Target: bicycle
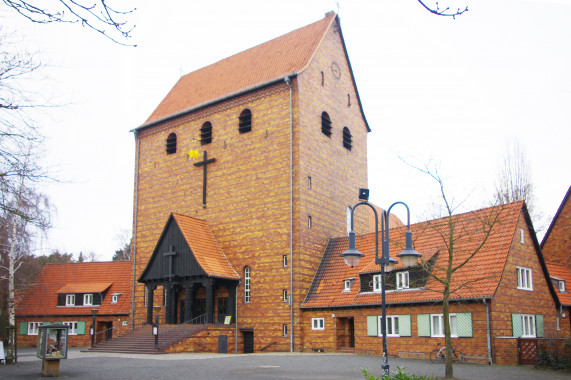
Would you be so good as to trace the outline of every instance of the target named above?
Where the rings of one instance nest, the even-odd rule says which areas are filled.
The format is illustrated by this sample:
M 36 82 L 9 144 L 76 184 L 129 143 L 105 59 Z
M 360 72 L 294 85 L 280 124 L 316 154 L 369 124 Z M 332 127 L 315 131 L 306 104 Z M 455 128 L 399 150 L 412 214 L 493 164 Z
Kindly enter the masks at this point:
M 446 348 L 445 346 L 441 347 L 441 348 L 433 350 L 430 354 L 430 359 L 432 363 L 441 363 L 445 361 L 446 359 Z M 452 360 L 455 362 L 462 362 L 464 358 L 464 356 L 462 352 L 455 350 L 452 346 Z M 440 343 L 437 344 L 440 345 Z

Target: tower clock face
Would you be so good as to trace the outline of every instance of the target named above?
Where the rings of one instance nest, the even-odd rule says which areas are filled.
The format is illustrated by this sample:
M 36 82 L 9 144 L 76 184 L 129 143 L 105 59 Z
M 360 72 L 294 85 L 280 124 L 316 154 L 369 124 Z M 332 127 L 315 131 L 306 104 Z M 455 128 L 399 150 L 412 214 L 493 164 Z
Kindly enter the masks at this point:
M 335 62 L 334 61 L 331 65 L 331 69 L 333 74 L 336 79 L 339 79 L 341 75 L 341 71 L 339 65 Z

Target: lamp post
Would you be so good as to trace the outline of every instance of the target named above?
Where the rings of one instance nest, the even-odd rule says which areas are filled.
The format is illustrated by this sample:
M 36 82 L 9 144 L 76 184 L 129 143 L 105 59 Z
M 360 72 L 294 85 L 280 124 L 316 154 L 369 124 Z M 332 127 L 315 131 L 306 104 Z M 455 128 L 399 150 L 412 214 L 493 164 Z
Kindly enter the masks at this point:
M 398 204 L 404 205 L 407 210 L 407 221 L 406 244 L 405 250 L 397 255 L 405 266 L 412 266 L 416 264 L 421 254 L 415 251 L 412 247 L 412 234 L 410 228 L 410 214 L 408 206 L 402 202 L 395 202 L 386 211 L 382 210 L 381 222 L 382 232 L 382 249 L 380 258 L 378 253 L 378 239 L 379 235 L 378 226 L 378 214 L 376 209 L 372 205 L 368 203 L 369 189 L 359 189 L 359 196 L 360 201 L 351 208 L 351 229 L 349 233 L 349 248 L 345 252 L 341 254 L 346 264 L 352 267 L 358 265 L 361 259 L 364 255 L 356 249 L 354 226 L 354 212 L 357 207 L 361 205 L 367 205 L 374 211 L 375 217 L 375 264 L 380 265 L 381 271 L 382 318 L 381 327 L 383 351 L 382 366 L 383 376 L 390 376 L 387 354 L 386 325 L 385 275 L 385 272 L 391 272 L 397 261 L 390 257 L 389 234 L 389 217 L 391 208 Z
M 152 328 L 152 332 L 155 338 L 155 348 L 157 351 L 158 347 L 159 327 L 159 313 L 161 309 L 161 306 L 154 306 L 153 309 L 154 310 L 156 314 L 155 319 L 155 323 Z
M 95 309 L 91 309 L 92 317 L 92 324 L 90 329 L 91 339 L 91 348 L 95 347 L 94 346 L 95 340 L 95 335 L 96 317 L 97 312 L 98 314 L 98 309 L 94 308 Z

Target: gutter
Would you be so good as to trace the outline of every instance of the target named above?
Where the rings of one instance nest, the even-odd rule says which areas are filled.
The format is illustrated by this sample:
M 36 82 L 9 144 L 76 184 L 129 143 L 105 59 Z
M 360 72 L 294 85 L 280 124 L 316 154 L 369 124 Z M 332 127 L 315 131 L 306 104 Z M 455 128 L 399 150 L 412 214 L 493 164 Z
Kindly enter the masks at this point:
M 289 126 L 290 158 L 290 232 L 289 234 L 290 250 L 289 254 L 290 258 L 290 294 L 289 298 L 290 316 L 290 352 L 294 352 L 294 325 L 293 302 L 294 287 L 293 284 L 293 112 L 292 95 L 291 78 L 287 75 L 284 79 L 289 89 Z
M 352 304 L 329 306 L 300 306 L 301 309 L 311 310 L 326 309 L 356 308 L 379 307 L 383 305 L 380 303 L 372 303 L 370 304 Z M 442 302 L 442 300 L 425 300 L 421 301 L 416 301 L 394 302 L 387 302 L 387 305 L 399 305 L 422 304 L 433 304 Z M 485 300 L 491 300 L 491 297 L 480 297 L 476 298 L 466 298 L 450 299 L 449 302 L 465 302 Z
M 133 331 L 135 327 L 135 312 L 136 308 L 135 299 L 136 270 L 136 261 L 137 233 L 138 199 L 138 174 L 139 168 L 140 146 L 140 140 L 138 137 L 138 130 L 133 130 L 134 135 L 136 143 L 136 155 L 135 168 L 134 209 L 133 231 L 132 254 L 131 261 L 133 266 L 132 285 L 132 327 Z

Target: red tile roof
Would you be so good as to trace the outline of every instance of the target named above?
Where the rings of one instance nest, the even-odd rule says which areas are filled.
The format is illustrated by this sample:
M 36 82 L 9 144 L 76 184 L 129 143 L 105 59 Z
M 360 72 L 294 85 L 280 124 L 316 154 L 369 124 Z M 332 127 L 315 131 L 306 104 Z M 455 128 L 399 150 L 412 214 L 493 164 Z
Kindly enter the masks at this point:
M 555 286 L 555 290 L 560 302 L 563 306 L 571 306 L 571 294 L 568 292 L 571 292 L 571 272 L 564 266 L 556 263 L 546 262 L 546 265 L 548 269 L 550 276 L 554 277 L 561 280 L 565 280 L 566 291 L 562 292 Z
M 287 34 L 227 58 L 181 77 L 176 84 L 145 122 L 143 127 L 169 117 L 198 108 L 205 105 L 258 87 L 282 79 L 286 76 L 299 74 L 307 67 L 324 37 L 326 32 L 337 16 L 334 12 L 329 12 L 324 19 L 293 31 Z
M 16 306 L 16 316 L 67 315 L 89 315 L 92 308 L 99 308 L 98 315 L 129 314 L 131 310 L 132 278 L 132 263 L 128 261 L 118 262 L 101 262 L 58 264 L 48 264 L 44 266 L 34 283 L 24 292 Z M 100 306 L 79 306 L 73 307 L 57 306 L 58 293 L 64 292 L 98 292 L 106 289 L 107 293 Z M 117 303 L 111 304 L 111 294 L 121 294 Z
M 454 247 L 454 265 L 456 266 L 468 258 L 473 252 L 478 251 L 465 265 L 454 273 L 451 284 L 452 293 L 451 299 L 487 298 L 493 296 L 499 284 L 517 225 L 518 219 L 522 211 L 523 202 L 516 202 L 509 204 L 453 216 L 454 234 L 455 238 Z M 356 248 L 365 255 L 360 264 L 352 269 L 346 265 L 340 256 L 348 247 L 348 238 L 331 239 L 326 248 L 324 255 L 302 308 L 354 306 L 380 304 L 381 298 L 379 293 L 360 293 L 360 274 L 381 271 L 374 263 L 374 255 L 375 233 L 356 237 Z M 422 254 L 424 263 L 434 257 L 435 263 L 432 272 L 442 276 L 448 260 L 447 241 L 448 217 L 411 225 L 415 249 Z M 424 288 L 386 292 L 387 303 L 405 303 L 441 301 L 443 285 L 430 276 Z M 396 256 L 404 247 L 406 227 L 391 229 L 390 236 L 391 241 L 390 248 L 391 256 L 398 260 Z M 344 279 L 357 278 L 350 291 L 343 291 Z M 486 226 L 491 220 L 495 220 L 492 230 L 484 244 L 480 247 L 484 239 Z M 394 269 L 404 268 L 400 262 Z
M 213 277 L 239 280 L 241 278 L 231 266 L 209 227 L 205 221 L 188 216 L 173 213 L 173 217 L 177 223 L 182 233 L 194 256 L 201 267 L 209 276 Z

